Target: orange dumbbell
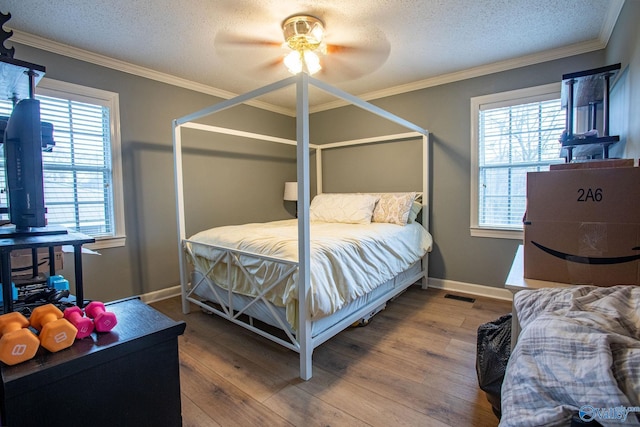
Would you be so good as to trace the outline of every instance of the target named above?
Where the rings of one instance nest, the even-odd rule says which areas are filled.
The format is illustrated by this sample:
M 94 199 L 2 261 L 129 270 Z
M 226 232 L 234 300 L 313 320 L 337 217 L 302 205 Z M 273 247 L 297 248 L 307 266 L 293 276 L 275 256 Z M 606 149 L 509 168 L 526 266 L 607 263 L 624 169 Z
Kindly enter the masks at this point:
M 77 333 L 77 328 L 67 320 L 63 318 L 63 313 L 54 304 L 48 304 L 35 308 L 32 312 L 30 320 L 31 326 L 40 331 L 39 335 L 40 343 L 43 347 L 52 352 L 56 352 L 69 347 L 73 344 Z
M 0 316 L 0 360 L 8 365 L 14 365 L 30 359 L 34 357 L 39 347 L 40 342 L 36 335 L 28 329 L 29 322 L 25 316 L 17 312 L 12 312 Z

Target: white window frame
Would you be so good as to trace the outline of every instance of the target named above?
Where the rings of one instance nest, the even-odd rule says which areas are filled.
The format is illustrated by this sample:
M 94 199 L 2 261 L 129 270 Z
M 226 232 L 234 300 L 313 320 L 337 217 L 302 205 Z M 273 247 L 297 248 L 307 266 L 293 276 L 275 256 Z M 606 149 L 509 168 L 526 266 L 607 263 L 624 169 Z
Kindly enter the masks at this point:
M 44 77 L 35 88 L 36 95 L 46 96 L 104 106 L 110 109 L 110 141 L 111 149 L 114 231 L 114 236 L 98 236 L 93 244 L 83 245 L 90 249 L 101 249 L 125 246 L 126 241 L 124 211 L 124 202 L 122 172 L 121 137 L 120 130 L 119 97 L 117 93 L 50 79 Z
M 479 226 L 478 210 L 479 204 L 478 180 L 479 176 L 479 113 L 481 109 L 497 108 L 561 98 L 561 82 L 544 85 L 492 94 L 471 98 L 470 106 L 471 126 L 471 147 L 470 212 L 470 234 L 474 237 L 500 238 L 518 240 L 523 240 L 523 230 Z

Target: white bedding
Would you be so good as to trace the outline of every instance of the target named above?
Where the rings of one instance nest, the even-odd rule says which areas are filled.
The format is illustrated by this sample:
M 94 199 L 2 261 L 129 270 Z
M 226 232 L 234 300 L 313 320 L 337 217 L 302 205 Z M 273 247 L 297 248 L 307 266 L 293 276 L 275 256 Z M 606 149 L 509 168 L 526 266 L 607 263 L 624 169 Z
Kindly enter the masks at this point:
M 411 223 L 404 226 L 386 223 L 355 224 L 312 222 L 310 231 L 311 243 L 310 271 L 311 285 L 308 302 L 309 312 L 312 319 L 329 315 L 403 271 L 423 256 L 432 248 L 432 237 L 419 223 Z M 213 228 L 196 234 L 188 240 L 298 262 L 297 220 L 285 220 L 266 223 L 256 223 Z M 287 321 L 292 325 L 296 325 L 297 270 L 285 281 L 264 296 L 274 304 L 287 309 Z M 243 263 L 260 288 L 268 287 L 286 269 L 284 265 L 245 256 Z M 257 295 L 251 283 L 237 268 L 233 272 L 232 291 L 246 295 Z M 214 259 L 219 249 L 189 243 L 195 255 L 207 259 Z M 218 286 L 227 287 L 226 268 L 219 263 L 209 276 Z

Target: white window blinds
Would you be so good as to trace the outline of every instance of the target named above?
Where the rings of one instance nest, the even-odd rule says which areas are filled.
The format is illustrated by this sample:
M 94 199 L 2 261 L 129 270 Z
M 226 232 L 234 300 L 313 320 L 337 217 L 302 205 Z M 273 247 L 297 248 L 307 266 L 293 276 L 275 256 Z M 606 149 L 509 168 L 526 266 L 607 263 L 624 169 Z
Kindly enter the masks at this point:
M 481 105 L 478 114 L 478 227 L 508 229 L 522 229 L 522 220 L 526 206 L 526 173 L 532 171 L 548 170 L 550 164 L 559 162 L 560 146 L 558 140 L 566 123 L 559 97 L 555 99 L 508 105 Z
M 110 122 L 110 112 L 108 107 L 64 99 L 42 96 L 36 96 L 40 101 L 41 121 L 52 123 L 54 127 L 54 137 L 55 145 L 51 152 L 43 152 L 44 194 L 47 211 L 46 217 L 49 225 L 58 225 L 96 237 L 111 236 L 115 234 L 114 222 Z M 0 101 L 0 115 L 9 116 L 12 108 L 12 103 L 8 101 Z M 2 155 L 2 188 L 5 188 L 4 159 Z M 6 205 L 6 197 L 2 197 L 2 203 Z

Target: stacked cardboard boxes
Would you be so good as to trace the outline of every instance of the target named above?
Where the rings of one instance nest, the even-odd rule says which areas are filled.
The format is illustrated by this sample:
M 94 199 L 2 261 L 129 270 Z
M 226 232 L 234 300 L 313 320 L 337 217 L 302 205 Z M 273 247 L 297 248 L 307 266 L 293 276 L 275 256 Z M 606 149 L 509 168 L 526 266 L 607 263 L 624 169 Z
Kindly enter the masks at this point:
M 586 167 L 581 168 L 529 173 L 527 177 L 527 209 L 524 225 L 524 276 L 528 278 L 574 284 L 591 284 L 605 286 L 624 284 L 640 285 L 640 167 L 623 167 L 600 168 Z

